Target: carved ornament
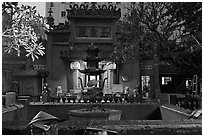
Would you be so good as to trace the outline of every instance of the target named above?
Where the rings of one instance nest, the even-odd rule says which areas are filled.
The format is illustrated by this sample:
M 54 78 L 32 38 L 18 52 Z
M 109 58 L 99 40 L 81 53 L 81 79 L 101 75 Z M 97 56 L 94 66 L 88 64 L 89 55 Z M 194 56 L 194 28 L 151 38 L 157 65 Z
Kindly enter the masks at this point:
M 79 5 L 77 4 L 73 4 L 75 5 L 70 5 L 70 9 L 67 9 L 68 16 L 66 17 L 71 18 L 75 18 L 88 17 L 86 18 L 92 17 L 97 18 L 95 17 L 102 18 L 112 18 L 119 19 L 121 16 L 121 9 L 116 7 L 117 6 L 110 5 L 106 6 L 108 5 L 98 5 L 94 4 L 90 5 L 83 4 Z

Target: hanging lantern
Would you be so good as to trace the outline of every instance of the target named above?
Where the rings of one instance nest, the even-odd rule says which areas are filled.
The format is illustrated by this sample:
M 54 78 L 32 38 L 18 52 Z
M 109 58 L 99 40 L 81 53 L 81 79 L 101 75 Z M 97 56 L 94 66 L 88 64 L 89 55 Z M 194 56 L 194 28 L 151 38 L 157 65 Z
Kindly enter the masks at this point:
M 77 62 L 73 62 L 70 64 L 70 68 L 73 69 L 80 69 L 80 63 L 76 61 Z

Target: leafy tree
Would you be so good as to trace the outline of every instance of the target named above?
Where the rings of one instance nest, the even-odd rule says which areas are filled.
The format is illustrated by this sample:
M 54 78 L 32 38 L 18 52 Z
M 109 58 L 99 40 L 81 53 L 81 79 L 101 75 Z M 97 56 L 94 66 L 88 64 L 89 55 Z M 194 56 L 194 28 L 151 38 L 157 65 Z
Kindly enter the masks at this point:
M 133 42 L 139 49 L 137 53 L 141 55 L 147 55 L 154 54 L 161 55 L 162 52 L 168 52 L 163 49 L 168 50 L 167 46 L 163 46 L 163 44 L 167 44 L 171 46 L 171 41 L 176 41 L 177 39 L 176 34 L 173 30 L 177 29 L 181 26 L 175 21 L 171 20 L 171 18 L 165 14 L 167 10 L 165 10 L 169 7 L 169 3 L 157 3 L 151 2 L 153 3 L 138 3 L 131 5 L 130 10 L 129 8 L 130 13 L 127 14 L 124 19 L 119 25 L 119 34 L 120 32 L 119 41 L 119 47 L 121 47 L 120 44 L 124 43 L 124 41 L 128 43 L 129 47 L 130 47 L 134 46 L 130 43 Z M 137 42 L 137 44 L 131 40 L 133 40 Z M 126 50 L 128 48 L 126 48 L 122 50 Z M 137 54 L 133 55 L 134 56 Z
M 168 11 L 168 13 L 172 15 L 172 19 L 173 18 L 179 21 L 183 21 L 182 25 L 184 25 L 186 33 L 191 33 L 189 34 L 195 35 L 195 36 L 200 42 L 201 38 L 200 40 L 201 36 L 196 33 L 201 33 L 202 27 L 202 2 L 179 2 L 177 3 L 173 3 L 171 7 Z
M 201 64 L 201 60 L 196 58 L 196 56 L 200 58 L 201 46 L 193 42 L 201 40 L 196 37 L 199 31 L 200 33 L 201 23 L 201 14 L 202 8 L 200 3 L 190 3 L 150 2 L 145 3 L 141 3 L 133 3 L 129 9 L 130 13 L 127 14 L 123 20 L 118 23 L 119 39 L 112 56 L 116 61 L 121 61 L 125 62 L 130 61 L 134 61 L 138 57 L 148 56 L 153 57 L 158 57 L 160 62 L 165 62 L 179 66 L 185 67 L 185 62 L 187 58 L 189 60 L 187 68 L 191 68 L 195 73 L 196 67 L 200 66 L 199 63 Z M 187 39 L 187 41 L 183 41 L 187 34 L 194 34 L 190 35 L 194 40 Z M 189 51 L 193 55 L 185 57 Z M 183 11 L 181 15 L 181 11 Z
M 138 56 L 137 56 L 139 52 L 138 51 L 138 37 L 136 37 L 140 35 L 140 32 L 138 30 L 138 25 L 136 25 L 133 23 L 126 21 L 122 20 L 124 21 L 119 21 L 117 25 L 118 32 L 116 33 L 120 36 L 118 38 L 118 42 L 115 46 L 113 53 L 111 55 L 112 60 L 119 63 L 123 62 L 136 61 L 138 58 Z M 136 21 L 135 23 L 137 23 Z
M 174 19 L 179 21 L 183 21 L 182 24 L 183 25 L 185 29 L 184 30 L 185 34 L 182 37 L 181 46 L 174 53 L 174 64 L 183 71 L 186 71 L 187 73 L 194 74 L 198 74 L 198 76 L 202 74 L 202 44 L 201 46 L 202 40 L 202 3 L 200 2 L 191 2 L 189 3 L 182 2 L 178 3 L 173 3 L 171 8 L 169 11 Z
M 39 56 L 43 56 L 45 54 L 44 51 L 45 47 L 43 46 L 39 31 L 40 31 L 47 28 L 45 24 L 45 20 L 44 19 L 41 15 L 36 12 L 35 6 L 31 7 L 26 5 L 22 5 L 21 7 L 16 6 L 19 4 L 16 2 L 4 2 L 2 5 L 2 19 L 3 17 L 2 26 L 2 38 L 5 44 L 3 50 L 3 52 L 10 53 L 16 52 L 19 57 L 24 51 L 26 52 L 25 56 L 27 57 L 31 57 L 33 61 L 39 58 Z

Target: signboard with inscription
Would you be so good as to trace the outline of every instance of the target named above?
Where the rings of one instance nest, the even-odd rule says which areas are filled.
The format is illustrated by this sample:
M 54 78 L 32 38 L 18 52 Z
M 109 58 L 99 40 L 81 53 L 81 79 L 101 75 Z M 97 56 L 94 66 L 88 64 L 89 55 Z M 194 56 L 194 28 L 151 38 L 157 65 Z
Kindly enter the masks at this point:
M 111 38 L 111 27 L 107 26 L 76 26 L 76 37 L 81 38 L 85 37 L 86 38 Z

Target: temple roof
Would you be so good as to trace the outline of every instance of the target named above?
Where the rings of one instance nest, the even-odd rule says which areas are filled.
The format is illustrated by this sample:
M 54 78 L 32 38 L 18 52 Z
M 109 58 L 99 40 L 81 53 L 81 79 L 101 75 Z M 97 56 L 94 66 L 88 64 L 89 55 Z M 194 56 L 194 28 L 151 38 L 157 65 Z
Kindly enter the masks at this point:
M 70 5 L 70 9 L 67 9 L 67 13 L 68 13 L 67 17 L 70 18 L 106 18 L 119 19 L 121 16 L 121 9 L 116 7 L 117 6 L 109 5 L 110 6 L 104 5 L 97 5 L 94 3 L 91 4 L 93 5 L 88 5 L 84 4 L 78 5 L 79 4 Z

